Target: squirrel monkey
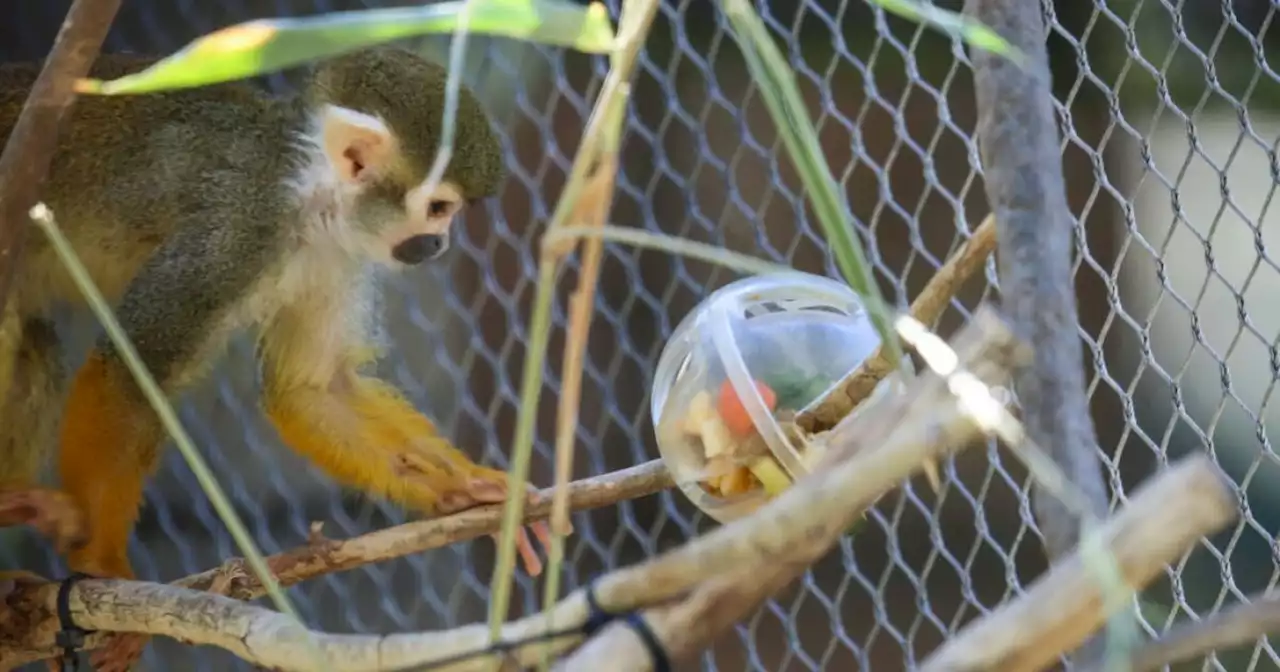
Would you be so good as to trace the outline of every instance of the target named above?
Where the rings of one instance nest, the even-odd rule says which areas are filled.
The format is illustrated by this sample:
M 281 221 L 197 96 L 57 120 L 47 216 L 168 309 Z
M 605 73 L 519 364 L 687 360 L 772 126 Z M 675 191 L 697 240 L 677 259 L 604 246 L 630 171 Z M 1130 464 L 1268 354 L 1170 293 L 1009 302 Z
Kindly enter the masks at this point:
M 370 336 L 378 270 L 407 268 L 440 256 L 448 247 L 449 225 L 465 205 L 496 193 L 504 173 L 499 142 L 480 103 L 465 89 L 459 97 L 453 159 L 436 189 L 425 183 L 441 132 L 447 71 L 407 50 L 375 47 L 330 59 L 311 68 L 298 94 L 270 96 L 242 82 L 142 96 L 78 98 L 69 115 L 42 195 L 103 293 L 114 303 L 120 322 L 165 393 L 175 397 L 205 376 L 232 334 L 245 327 L 257 330 L 265 412 L 285 443 L 345 484 L 431 515 L 506 499 L 506 473 L 471 462 L 393 387 L 360 371 L 378 355 Z M 126 546 L 142 501 L 144 482 L 157 467 L 164 430 L 110 341 L 103 335 L 68 385 L 59 380 L 57 344 L 45 313 L 53 301 L 84 301 L 49 244 L 34 235 L 0 325 L 0 488 L 11 491 L 34 485 L 40 460 L 58 441 L 61 489 L 84 518 L 84 532 L 67 554 L 71 569 L 93 576 L 132 578 Z M 39 69 L 38 64 L 0 65 L 0 137 L 7 137 Z M 114 78 L 143 69 L 155 59 L 102 55 L 91 71 L 95 78 Z M 531 573 L 541 571 L 527 534 L 521 531 L 520 552 Z M 545 542 L 546 527 L 533 527 Z

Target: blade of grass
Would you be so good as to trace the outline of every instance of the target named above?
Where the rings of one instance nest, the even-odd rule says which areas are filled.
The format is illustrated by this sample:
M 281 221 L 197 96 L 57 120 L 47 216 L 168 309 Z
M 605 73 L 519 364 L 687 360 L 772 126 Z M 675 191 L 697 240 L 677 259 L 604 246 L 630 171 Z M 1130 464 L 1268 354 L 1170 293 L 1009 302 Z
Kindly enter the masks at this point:
M 248 564 L 280 611 L 300 624 L 301 619 L 286 596 L 249 533 L 181 423 L 168 399 L 149 372 L 103 296 L 56 223 L 52 212 L 45 204 L 39 203 L 30 210 L 30 218 L 42 230 L 121 356 L 145 396 L 188 464 L 202 488 L 207 494 L 213 507 L 225 524 Z M 314 649 L 318 660 L 323 663 L 318 649 Z
M 787 150 L 799 173 L 841 272 L 852 289 L 863 299 L 870 318 L 879 333 L 888 359 L 897 368 L 902 362 L 902 348 L 892 324 L 891 311 L 876 289 L 870 266 L 849 222 L 848 210 L 828 167 L 816 133 L 791 72 L 760 18 L 745 0 L 723 0 L 724 11 L 729 18 L 749 70 L 759 89 Z
M 973 46 L 1004 56 L 1017 63 L 1023 63 L 1026 57 L 1020 50 L 1005 40 L 997 33 L 980 22 L 959 12 L 950 11 L 932 4 L 910 0 L 867 0 L 872 4 L 880 7 L 889 12 L 907 19 L 920 22 L 960 39 Z
M 605 53 L 613 47 L 614 35 L 604 6 L 596 2 L 585 7 L 565 0 L 469 0 L 475 5 L 468 10 L 468 0 L 461 0 L 420 6 L 329 13 L 306 17 L 266 19 L 242 23 L 205 35 L 145 70 L 110 81 L 83 79 L 76 82 L 79 93 L 107 95 L 138 94 L 208 85 L 260 75 L 375 44 L 428 34 L 447 34 L 455 32 L 467 11 L 470 32 L 571 48 L 588 53 Z
M 546 245 L 567 238 L 597 238 L 608 241 L 624 243 L 639 248 L 652 249 L 716 264 L 746 274 L 799 273 L 790 267 L 711 245 L 670 235 L 611 225 L 599 226 L 566 226 L 547 233 L 543 239 Z
M 425 180 L 427 193 L 433 193 L 438 187 L 451 160 L 456 128 L 456 117 L 461 84 L 463 78 L 465 50 L 475 7 L 486 0 L 464 0 L 462 9 L 459 14 L 456 30 L 451 40 L 449 62 L 445 88 L 445 96 L 440 143 L 431 167 Z

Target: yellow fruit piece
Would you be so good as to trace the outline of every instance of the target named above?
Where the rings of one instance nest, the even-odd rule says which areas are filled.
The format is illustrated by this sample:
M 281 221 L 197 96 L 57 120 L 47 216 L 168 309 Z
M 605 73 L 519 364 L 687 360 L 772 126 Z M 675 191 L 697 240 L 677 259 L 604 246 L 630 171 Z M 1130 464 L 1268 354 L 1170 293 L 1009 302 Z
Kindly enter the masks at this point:
M 769 497 L 776 496 L 791 485 L 791 480 L 788 476 L 773 459 L 767 457 L 752 461 L 749 465 L 750 472 L 760 481 Z

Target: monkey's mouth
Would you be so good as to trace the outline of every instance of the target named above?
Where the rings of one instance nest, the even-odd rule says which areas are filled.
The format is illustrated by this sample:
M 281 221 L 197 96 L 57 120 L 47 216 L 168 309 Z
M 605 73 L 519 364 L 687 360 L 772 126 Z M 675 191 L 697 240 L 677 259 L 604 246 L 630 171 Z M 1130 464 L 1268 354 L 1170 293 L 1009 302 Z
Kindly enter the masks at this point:
M 441 235 L 431 234 L 419 234 L 401 241 L 392 248 L 391 255 L 398 262 L 409 265 L 415 265 L 440 257 L 448 248 L 447 238 Z

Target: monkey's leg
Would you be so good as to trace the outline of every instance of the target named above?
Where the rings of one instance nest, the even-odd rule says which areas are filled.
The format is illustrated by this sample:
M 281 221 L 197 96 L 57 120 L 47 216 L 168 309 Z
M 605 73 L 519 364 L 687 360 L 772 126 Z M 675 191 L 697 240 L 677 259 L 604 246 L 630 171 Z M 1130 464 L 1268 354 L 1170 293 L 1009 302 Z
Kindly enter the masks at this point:
M 55 490 L 37 487 L 39 473 L 47 457 L 54 451 L 61 409 L 63 386 L 58 338 L 53 323 L 41 318 L 20 318 L 11 305 L 0 325 L 0 526 L 31 525 L 63 551 L 79 543 L 84 533 L 83 518 L 70 497 Z
M 75 378 L 67 400 L 61 438 L 60 472 L 63 488 L 88 516 L 88 533 L 84 544 L 68 553 L 68 563 L 72 570 L 95 576 L 129 578 L 134 577 L 127 555 L 127 545 L 141 503 L 145 482 L 157 466 L 163 432 L 156 417 L 127 371 L 113 356 L 95 349 Z
M 128 543 L 143 499 L 144 485 L 159 465 L 160 448 L 165 435 L 161 422 L 109 339 L 103 336 L 72 381 L 65 408 L 61 436 L 60 472 L 63 487 L 89 519 L 86 543 L 67 556 L 71 569 L 97 577 L 133 578 L 127 553 Z M 213 213 L 199 212 L 200 218 L 176 223 L 174 232 L 141 268 L 124 292 L 116 309 L 118 320 L 144 365 L 170 400 L 202 377 L 211 354 L 220 352 L 226 318 L 260 275 L 265 265 L 262 257 L 273 253 L 266 244 L 241 250 L 221 249 L 210 241 L 224 242 L 226 224 Z
M 64 489 L 88 517 L 86 544 L 68 554 L 68 563 L 74 571 L 102 577 L 133 578 L 127 553 L 128 543 L 142 502 L 145 482 L 158 466 L 164 430 L 158 418 L 109 340 L 102 338 L 72 382 L 65 409 L 61 437 L 60 472 Z M 224 235 L 229 223 L 216 212 L 192 212 L 194 219 L 175 223 L 175 231 L 138 272 L 125 291 L 116 310 L 119 321 L 147 369 L 171 400 L 201 377 L 211 353 L 219 353 L 225 318 L 259 278 L 273 247 L 258 240 L 240 250 Z M 90 658 L 98 672 L 125 670 L 137 659 L 148 640 L 144 635 L 116 635 Z
M 76 376 L 66 403 L 61 440 L 60 470 L 63 488 L 87 515 L 87 533 L 84 544 L 68 553 L 67 561 L 72 570 L 93 576 L 134 578 L 127 554 L 128 540 L 142 500 L 145 480 L 158 464 L 159 442 L 164 435 L 157 419 L 118 358 L 97 347 Z M 144 651 L 148 639 L 141 635 L 117 634 L 89 657 L 97 672 L 122 672 L 129 669 Z

